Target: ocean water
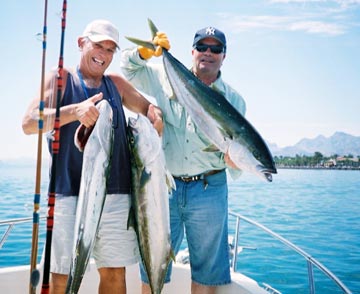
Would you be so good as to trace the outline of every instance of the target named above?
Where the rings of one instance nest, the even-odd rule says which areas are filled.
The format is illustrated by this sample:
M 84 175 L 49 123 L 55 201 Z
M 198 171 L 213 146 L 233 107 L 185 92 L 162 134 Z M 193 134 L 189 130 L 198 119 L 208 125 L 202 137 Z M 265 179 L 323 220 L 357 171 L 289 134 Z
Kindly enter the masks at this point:
M 286 238 L 315 258 L 331 271 L 354 293 L 360 293 L 360 171 L 314 170 L 289 170 L 281 169 L 272 183 L 267 183 L 249 174 L 245 174 L 236 181 L 229 179 L 229 208 L 233 211 L 253 219 Z M 244 248 L 238 258 L 237 269 L 262 284 L 264 282 L 284 293 L 308 294 L 307 265 L 305 260 L 278 241 L 276 241 L 258 229 L 242 221 L 239 245 Z M 35 167 L 0 167 L 0 220 L 22 217 L 32 217 L 35 182 Z M 0 267 L 15 265 L 28 264 L 30 259 L 32 223 L 16 225 L 5 244 L 0 250 Z M 314 267 L 316 293 L 325 294 L 341 293 L 327 277 Z M 47 168 L 43 168 L 40 214 L 45 215 L 47 208 Z M 39 249 L 39 259 L 41 254 L 45 237 L 45 219 L 40 226 Z M 229 218 L 229 231 L 234 231 L 234 218 Z M 5 227 L 0 226 L 0 237 L 4 234 Z

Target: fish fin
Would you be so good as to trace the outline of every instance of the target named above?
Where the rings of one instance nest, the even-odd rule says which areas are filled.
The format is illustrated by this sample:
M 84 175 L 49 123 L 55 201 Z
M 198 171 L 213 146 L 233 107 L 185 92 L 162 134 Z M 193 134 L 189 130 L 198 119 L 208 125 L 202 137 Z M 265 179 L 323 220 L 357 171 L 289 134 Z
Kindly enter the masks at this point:
M 157 35 L 156 34 L 158 31 L 157 27 L 155 25 L 149 17 L 148 19 L 148 23 L 150 30 L 152 34 L 152 38 L 153 38 Z
M 170 256 L 174 263 L 176 263 L 176 258 L 173 250 L 171 248 L 170 252 Z
M 176 190 L 176 186 L 175 181 L 173 177 L 169 171 L 167 169 L 166 171 L 166 181 L 168 188 L 169 194 L 172 194 L 172 190 Z
M 129 37 L 126 36 L 125 38 L 134 43 L 137 45 L 142 46 L 148 48 L 152 50 L 155 50 L 156 48 L 154 44 L 150 41 L 142 40 L 137 38 Z
M 156 47 L 151 41 L 147 41 L 136 38 L 126 36 L 125 38 L 134 43 L 137 45 L 141 46 L 154 50 L 156 49 Z M 148 19 L 148 23 L 152 36 L 151 40 L 152 39 L 155 37 L 158 30 L 154 23 L 153 23 L 151 19 Z
M 204 149 L 202 150 L 205 152 L 218 152 L 219 150 L 219 148 L 214 144 L 212 144 L 208 146 Z

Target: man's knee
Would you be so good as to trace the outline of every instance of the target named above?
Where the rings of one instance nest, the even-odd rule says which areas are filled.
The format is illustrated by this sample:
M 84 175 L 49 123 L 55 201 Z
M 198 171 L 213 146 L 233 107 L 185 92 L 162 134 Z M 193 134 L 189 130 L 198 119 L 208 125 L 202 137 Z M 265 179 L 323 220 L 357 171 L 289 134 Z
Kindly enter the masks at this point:
M 121 267 L 123 268 L 102 268 L 98 269 L 100 276 L 101 281 L 103 282 L 107 282 L 112 283 L 117 282 L 124 283 L 125 281 L 125 267 Z
M 68 275 L 52 273 L 51 275 L 50 292 L 52 294 L 64 293 L 66 288 Z

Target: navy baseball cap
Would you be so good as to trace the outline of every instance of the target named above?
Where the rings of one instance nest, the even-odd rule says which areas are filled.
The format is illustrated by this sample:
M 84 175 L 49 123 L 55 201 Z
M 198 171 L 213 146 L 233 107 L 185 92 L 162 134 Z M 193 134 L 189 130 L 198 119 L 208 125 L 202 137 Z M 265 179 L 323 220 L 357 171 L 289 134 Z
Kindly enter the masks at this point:
M 214 27 L 209 26 L 209 27 L 204 28 L 197 31 L 194 37 L 193 46 L 194 46 L 200 41 L 206 38 L 212 38 L 217 40 L 218 41 L 226 48 L 226 38 L 224 33 Z

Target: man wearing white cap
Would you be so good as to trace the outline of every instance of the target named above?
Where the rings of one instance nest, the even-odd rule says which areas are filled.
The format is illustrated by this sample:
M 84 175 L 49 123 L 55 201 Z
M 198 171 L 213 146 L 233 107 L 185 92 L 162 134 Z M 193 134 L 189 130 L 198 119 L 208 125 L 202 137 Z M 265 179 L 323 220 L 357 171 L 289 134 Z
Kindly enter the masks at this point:
M 125 129 L 126 125 L 123 105 L 133 112 L 146 114 L 160 134 L 162 130 L 162 122 L 160 110 L 143 97 L 128 81 L 118 74 L 105 74 L 106 70 L 112 61 L 113 56 L 119 47 L 119 33 L 115 26 L 106 20 L 95 20 L 88 25 L 83 33 L 78 39 L 78 46 L 81 52 L 80 62 L 76 69 L 64 68 L 62 95 L 60 110 L 60 149 L 58 155 L 56 179 L 56 207 L 54 217 L 54 224 L 51 263 L 51 294 L 65 293 L 66 284 L 71 262 L 76 206 L 79 190 L 82 165 L 82 154 L 74 144 L 74 135 L 77 128 L 80 124 L 90 127 L 94 125 L 99 115 L 95 104 L 102 99 L 107 99 L 112 107 L 115 119 L 113 123 L 114 139 L 113 152 L 110 164 L 110 173 L 107 183 L 107 195 L 100 224 L 93 251 L 93 255 L 97 265 L 100 276 L 99 293 L 105 294 L 114 293 L 126 293 L 125 272 L 125 267 L 138 262 L 139 256 L 136 235 L 131 227 L 128 231 L 127 222 L 130 205 L 130 161 Z M 56 101 L 56 72 L 52 72 L 47 76 L 45 88 L 44 132 L 51 131 L 54 124 Z M 23 119 L 23 129 L 26 134 L 38 133 L 39 107 L 40 94 L 31 103 Z
M 230 270 L 229 266 L 227 222 L 228 198 L 227 180 L 225 169 L 229 168 L 233 175 L 240 173 L 227 155 L 220 152 L 204 152 L 211 144 L 194 123 L 190 116 L 177 100 L 172 91 L 163 66 L 158 64 L 147 62 L 153 56 L 159 56 L 162 48 L 169 49 L 170 45 L 165 33 L 158 32 L 152 41 L 157 47 L 155 51 L 142 46 L 126 49 L 121 53 L 121 67 L 125 76 L 140 90 L 155 97 L 159 106 L 163 110 L 164 128 L 163 143 L 166 159 L 167 167 L 175 178 L 176 188 L 173 192 L 170 201 L 170 215 L 172 246 L 176 254 L 179 250 L 184 237 L 187 239 L 191 269 L 191 294 L 214 294 L 217 287 L 230 283 Z M 193 61 L 191 71 L 196 76 L 204 83 L 222 94 L 240 113 L 245 114 L 245 101 L 233 88 L 223 81 L 220 69 L 226 56 L 227 48 L 225 34 L 215 27 L 209 26 L 196 31 L 192 44 L 192 52 Z M 143 294 L 151 293 L 146 275 L 142 269 Z M 170 282 L 171 267 L 164 282 Z

